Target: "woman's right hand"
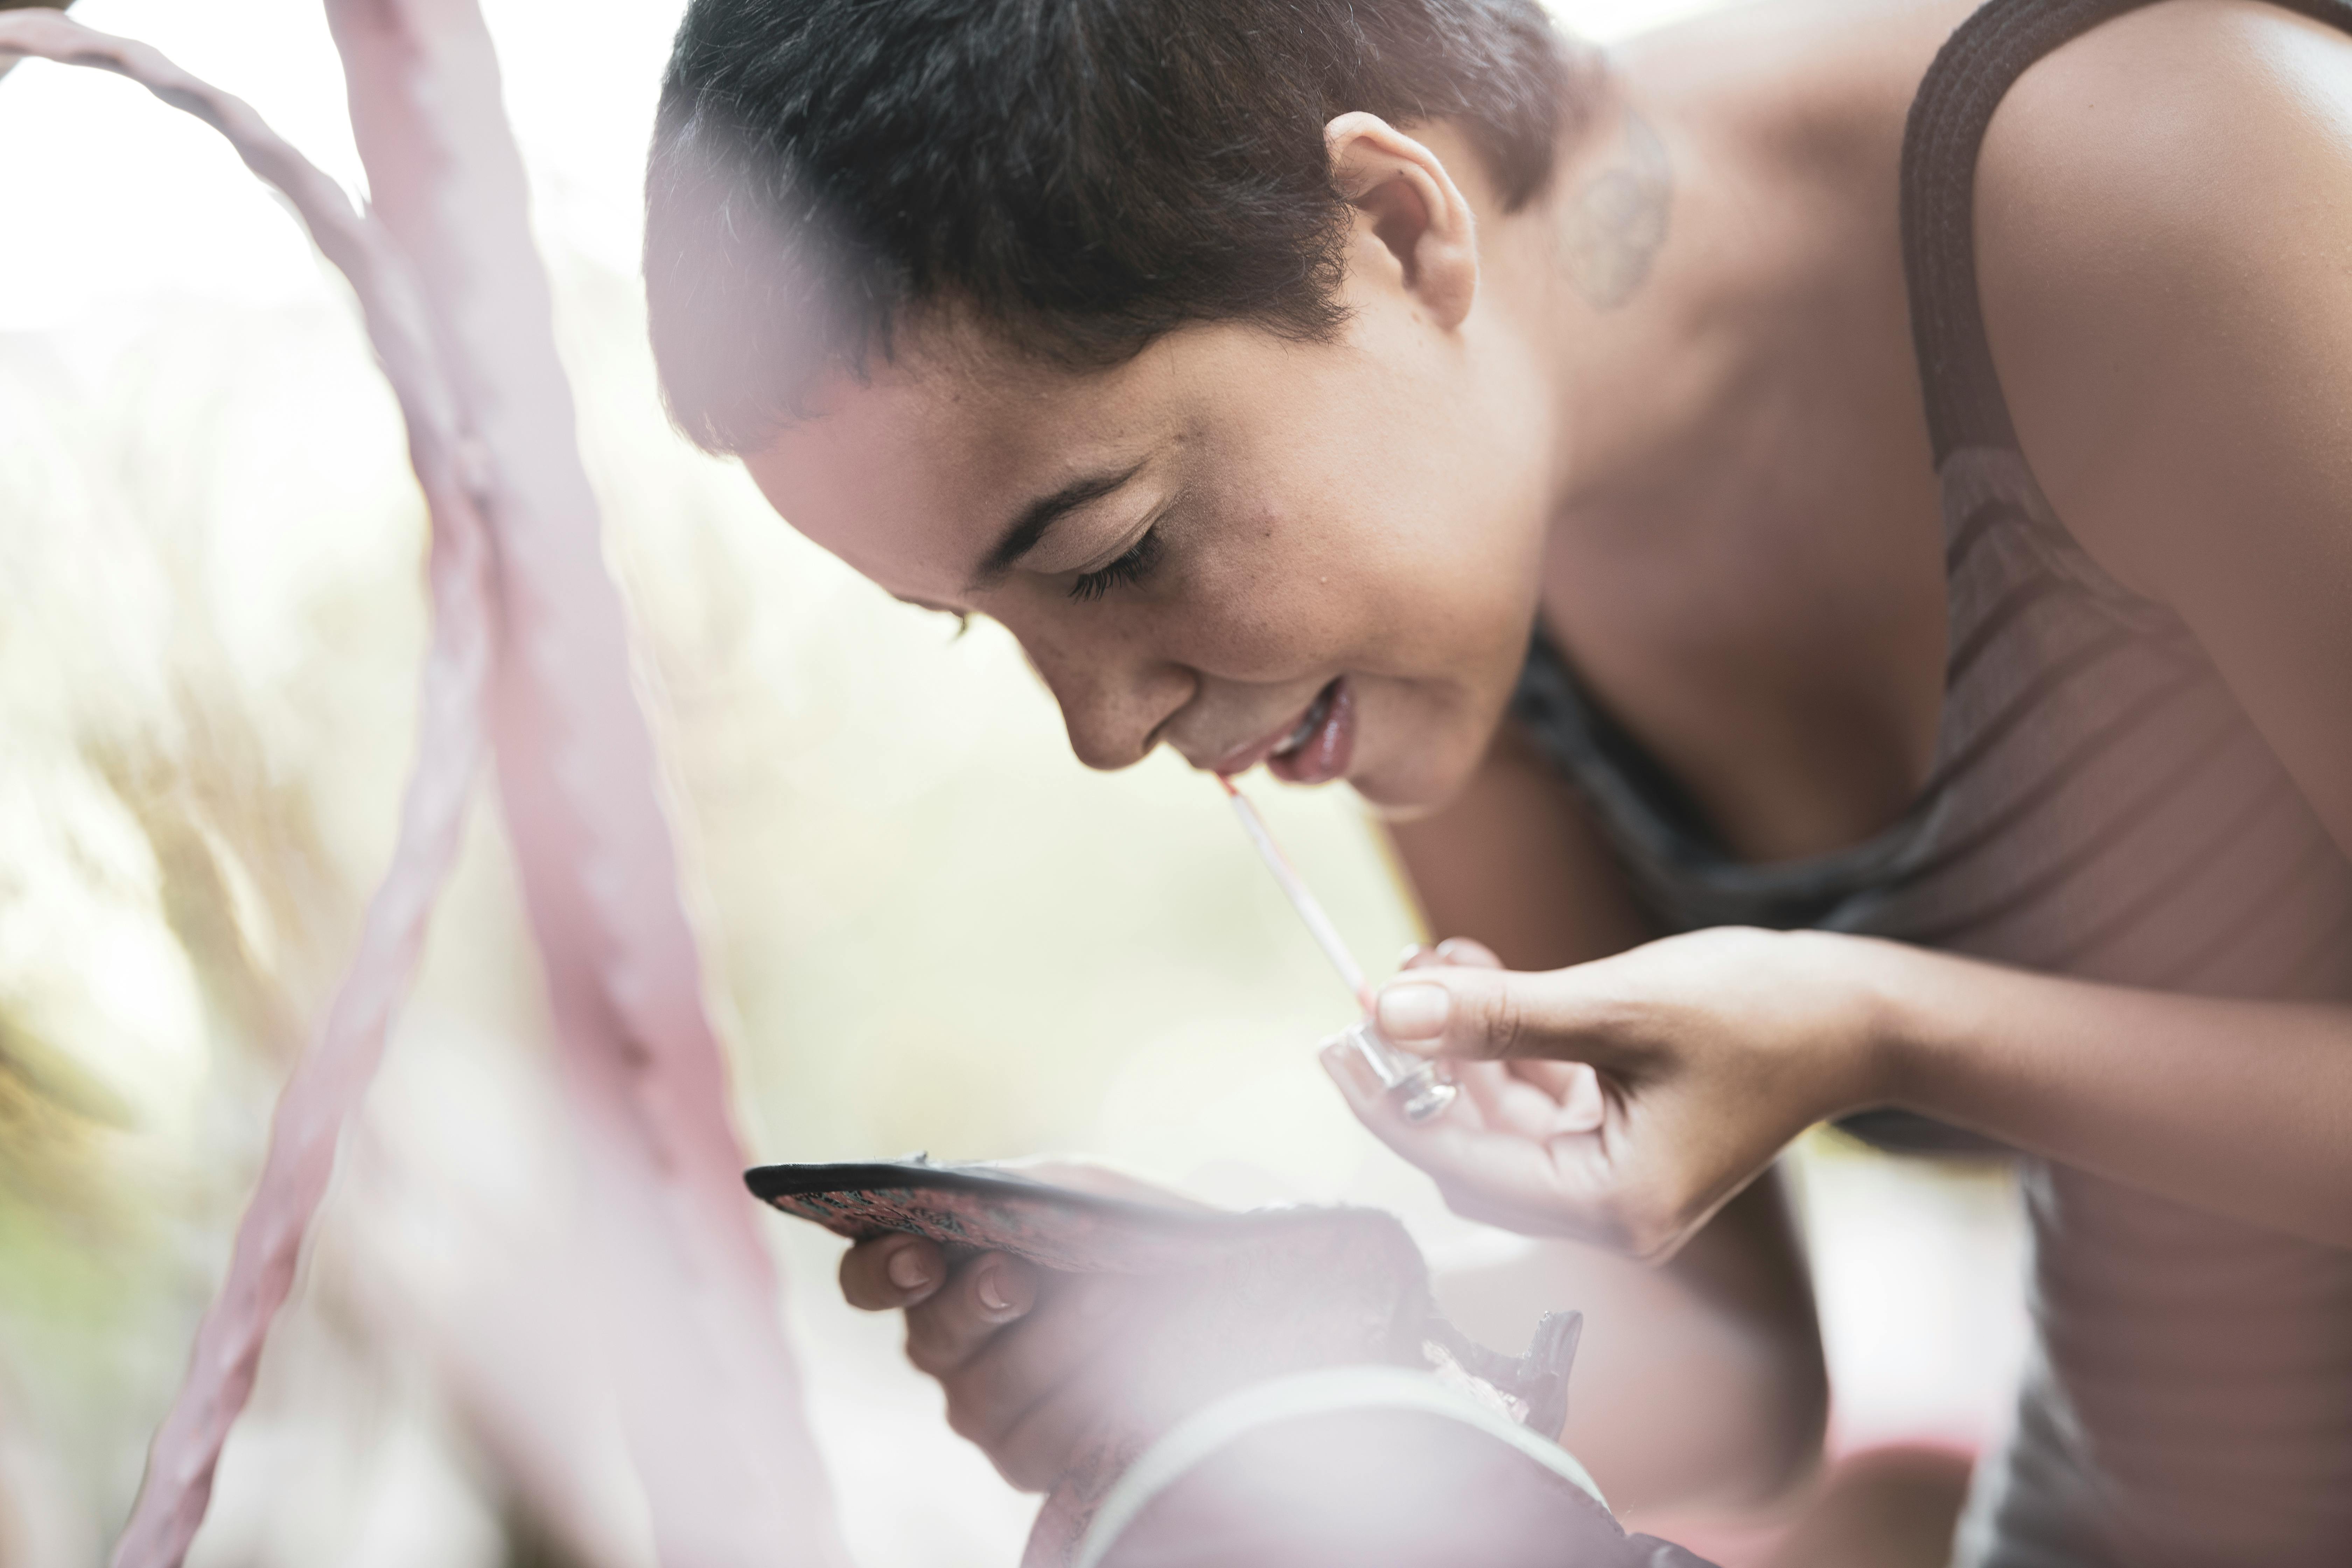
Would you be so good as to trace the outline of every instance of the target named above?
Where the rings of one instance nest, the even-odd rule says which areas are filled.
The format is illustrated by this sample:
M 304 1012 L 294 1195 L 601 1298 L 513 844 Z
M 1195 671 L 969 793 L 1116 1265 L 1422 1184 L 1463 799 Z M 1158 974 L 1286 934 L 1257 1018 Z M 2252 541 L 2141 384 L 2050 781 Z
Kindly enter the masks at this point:
M 1587 1063 L 1524 1058 L 1501 1060 L 1446 1059 L 1444 1066 L 1463 1091 L 1443 1119 L 1450 1132 L 1465 1134 L 1445 1140 L 1452 1159 L 1433 1160 L 1427 1141 L 1400 1135 L 1407 1131 L 1387 1108 L 1382 1089 L 1353 1053 L 1336 1044 L 1324 1052 L 1324 1065 L 1367 1127 L 1433 1176 L 1451 1208 L 1468 1218 L 1528 1234 L 1558 1234 L 1562 1228 L 1551 1215 L 1530 1212 L 1517 1197 L 1518 1156 L 1527 1146 L 1542 1146 L 1554 1138 L 1593 1133 L 1605 1124 L 1607 1108 L 1600 1078 Z M 1409 951 L 1402 967 L 1407 971 L 1443 967 L 1502 970 L 1502 962 L 1492 951 L 1475 940 L 1457 938 Z
M 1526 1233 L 1570 1236 L 1656 1263 L 1667 1259 L 1812 1124 L 1897 1098 L 1892 1047 L 1902 1015 L 1888 998 L 1930 992 L 1919 971 L 1965 963 L 1889 942 L 1836 933 L 1717 927 L 1664 937 L 1608 957 L 1540 973 L 1460 967 L 1393 979 L 1377 998 L 1383 1031 L 1402 1050 L 1444 1059 L 1463 1075 L 1467 1091 L 1446 1115 L 1412 1124 L 1342 1056 L 1329 1063 L 1364 1123 L 1434 1178 L 1457 1212 Z M 1581 1063 L 1600 1070 L 1599 1116 L 1587 1122 L 1572 1072 Z M 1567 1085 L 1551 1105 L 1535 1089 Z M 1507 1080 L 1474 1069 L 1506 1063 Z

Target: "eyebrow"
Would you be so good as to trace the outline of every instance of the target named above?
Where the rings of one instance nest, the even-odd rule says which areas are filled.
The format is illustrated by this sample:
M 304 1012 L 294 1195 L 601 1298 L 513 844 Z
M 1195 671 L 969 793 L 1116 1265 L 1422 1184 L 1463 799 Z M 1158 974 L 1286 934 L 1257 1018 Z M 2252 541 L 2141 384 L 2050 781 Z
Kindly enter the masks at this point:
M 1024 508 L 975 572 L 966 591 L 978 593 L 1002 580 L 1014 564 L 1038 544 L 1046 531 L 1065 515 L 1118 490 L 1139 472 L 1144 464 L 1139 461 L 1121 471 L 1107 471 L 1083 477 L 1049 494 L 1033 500 Z

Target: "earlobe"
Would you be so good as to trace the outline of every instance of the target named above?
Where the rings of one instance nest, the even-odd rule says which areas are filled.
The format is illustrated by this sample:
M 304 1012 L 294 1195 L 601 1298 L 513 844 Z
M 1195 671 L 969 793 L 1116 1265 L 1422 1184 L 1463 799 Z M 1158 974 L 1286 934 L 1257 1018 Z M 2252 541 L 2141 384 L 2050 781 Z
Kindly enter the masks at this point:
M 1352 111 L 1331 120 L 1325 131 L 1335 187 L 1370 220 L 1372 233 L 1397 260 L 1405 287 L 1446 330 L 1460 326 L 1475 302 L 1479 279 L 1475 218 L 1469 205 L 1440 159 L 1428 147 L 1369 112 Z

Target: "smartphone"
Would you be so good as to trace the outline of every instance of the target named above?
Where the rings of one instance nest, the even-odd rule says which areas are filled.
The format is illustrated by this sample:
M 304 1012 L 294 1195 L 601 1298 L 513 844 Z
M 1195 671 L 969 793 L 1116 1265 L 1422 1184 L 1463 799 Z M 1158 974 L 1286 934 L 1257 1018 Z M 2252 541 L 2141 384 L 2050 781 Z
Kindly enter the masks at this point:
M 1145 1274 L 1195 1268 L 1206 1258 L 1265 1247 L 1306 1247 L 1315 1251 L 1374 1245 L 1390 1253 L 1402 1237 L 1391 1215 L 1362 1207 L 1292 1205 L 1236 1212 L 1195 1205 L 1183 1199 L 1089 1190 L 1004 1165 L 940 1164 L 918 1157 L 892 1162 L 772 1165 L 749 1170 L 744 1180 L 754 1197 L 854 1241 L 892 1232 L 919 1235 L 950 1248 L 1005 1251 L 1051 1269 Z

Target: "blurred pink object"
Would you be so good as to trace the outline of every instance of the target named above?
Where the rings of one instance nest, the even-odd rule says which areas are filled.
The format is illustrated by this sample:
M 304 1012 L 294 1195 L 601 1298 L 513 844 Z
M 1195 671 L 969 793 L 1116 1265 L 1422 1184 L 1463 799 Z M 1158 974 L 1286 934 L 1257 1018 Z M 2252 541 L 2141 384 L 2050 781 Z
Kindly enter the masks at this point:
M 792 1360 L 780 1334 L 773 1278 L 741 1187 L 724 1070 L 659 797 L 652 738 L 633 695 L 624 609 L 601 559 L 597 512 L 576 448 L 571 397 L 553 347 L 548 283 L 527 231 L 528 189 L 499 99 L 497 60 L 473 0 L 328 0 L 375 208 L 367 217 L 241 102 L 182 72 L 154 51 L 38 10 L 0 14 L 0 56 L 30 55 L 123 73 L 223 132 L 254 172 L 283 191 L 359 296 L 372 339 L 400 401 L 433 527 L 434 637 L 424 673 L 417 763 L 404 800 L 398 843 L 327 1020 L 282 1092 L 258 1187 L 238 1230 L 226 1281 L 201 1324 L 187 1380 L 154 1441 L 144 1487 L 113 1559 L 119 1568 L 177 1568 L 203 1519 L 223 1443 L 249 1394 L 268 1324 L 286 1298 L 341 1136 L 379 1063 L 392 1014 L 412 980 L 431 910 L 458 849 L 467 799 L 485 742 L 492 744 L 524 893 L 541 952 L 596 1213 L 599 1367 L 613 1376 L 662 1563 L 675 1568 L 845 1562 Z
M 634 699 L 624 608 L 602 559 L 597 508 L 578 453 L 571 395 L 554 347 L 549 286 L 528 231 L 529 195 L 519 153 L 502 111 L 496 57 L 474 0 L 329 0 L 375 214 L 419 267 L 466 423 L 488 454 L 482 501 L 497 542 L 503 645 L 495 684 L 493 737 L 509 830 L 547 973 L 564 1066 L 583 1125 L 624 1415 L 664 1564 L 815 1563 L 843 1561 L 792 1360 L 781 1338 L 772 1272 L 740 1179 L 744 1162 L 729 1114 L 724 1059 L 705 1008 L 700 962 L 682 903 L 650 731 Z

